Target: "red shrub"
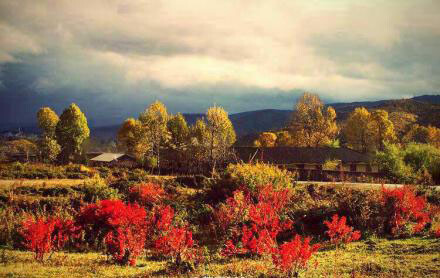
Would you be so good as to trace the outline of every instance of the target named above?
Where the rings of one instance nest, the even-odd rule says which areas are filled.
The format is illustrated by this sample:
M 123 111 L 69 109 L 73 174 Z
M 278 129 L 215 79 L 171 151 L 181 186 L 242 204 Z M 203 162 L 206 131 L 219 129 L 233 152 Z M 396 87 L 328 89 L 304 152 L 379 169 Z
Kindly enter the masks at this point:
M 414 189 L 405 185 L 404 187 L 392 189 L 387 189 L 382 186 L 382 203 L 384 207 L 384 212 L 386 224 L 386 232 L 390 232 L 393 236 L 402 233 L 406 225 L 408 225 L 412 227 L 411 233 L 420 233 L 426 225 L 431 221 L 427 210 L 426 199 L 421 196 L 416 196 Z
M 326 232 L 330 238 L 331 243 L 338 245 L 341 243 L 348 243 L 354 241 L 360 240 L 361 235 L 360 231 L 353 231 L 353 227 L 346 225 L 346 217 L 342 215 L 341 219 L 336 213 L 332 218 L 332 222 L 324 221 L 324 224 L 330 229 Z
M 44 258 L 44 255 L 55 250 L 60 250 L 71 235 L 75 232 L 75 228 L 71 220 L 65 220 L 58 218 L 50 218 L 46 220 L 38 217 L 36 220 L 29 218 L 22 223 L 22 228 L 20 232 L 24 239 L 24 244 L 27 249 L 35 252 L 35 259 L 41 262 Z
M 225 256 L 240 254 L 259 254 L 257 255 L 271 254 L 276 245 L 276 237 L 281 232 L 291 228 L 293 222 L 289 220 L 285 221 L 280 220 L 284 208 L 289 200 L 290 195 L 288 190 L 274 191 L 272 186 L 266 186 L 260 191 L 255 204 L 249 196 L 245 197 L 243 192 L 234 191 L 234 196 L 227 199 L 225 204 L 222 205 L 216 215 L 220 226 L 224 229 L 228 229 L 230 233 L 230 238 L 226 243 L 225 247 L 222 253 Z M 245 223 L 250 222 L 249 226 Z
M 438 238 L 440 238 L 440 227 L 439 227 L 435 230 L 434 231 L 434 236 Z
M 82 209 L 76 221 L 77 225 L 81 226 L 91 240 L 103 240 L 107 247 L 107 253 L 110 254 L 117 263 L 134 265 L 137 257 L 142 253 L 146 239 L 147 233 L 146 212 L 143 208 L 136 204 L 125 204 L 119 200 L 104 200 L 96 204 L 89 205 Z
M 182 262 L 192 261 L 196 254 L 196 250 L 194 247 L 194 242 L 192 238 L 192 232 L 185 228 L 181 228 L 173 227 L 162 236 L 157 239 L 155 243 L 156 249 L 158 251 L 165 255 L 169 256 L 173 258 L 177 266 L 181 265 Z
M 129 196 L 131 201 L 134 201 L 146 206 L 152 206 L 152 205 L 160 203 L 166 196 L 166 194 L 163 188 L 159 185 L 152 183 L 147 183 L 145 184 L 141 184 L 133 186 L 130 190 L 130 192 Z
M 151 220 L 152 228 L 154 228 L 156 232 L 160 232 L 167 231 L 172 227 L 173 217 L 174 219 L 174 211 L 172 207 L 168 205 L 169 206 L 165 206 L 155 207 L 153 213 Z
M 312 255 L 319 249 L 320 245 L 318 244 L 310 245 L 310 238 L 305 238 L 303 242 L 300 236 L 296 235 L 294 239 L 281 245 L 278 249 L 277 248 L 272 256 L 274 265 L 282 271 L 287 274 L 288 277 L 297 277 L 299 270 L 307 268 L 307 264 Z
M 154 239 L 154 245 L 155 251 L 163 255 L 170 257 L 174 264 L 173 267 L 180 272 L 183 270 L 188 270 L 192 269 L 191 262 L 198 262 L 202 261 L 201 250 L 196 245 L 192 237 L 192 232 L 186 228 L 181 227 L 177 227 L 173 225 L 174 210 L 169 206 L 164 206 L 160 207 L 156 207 L 151 218 L 151 227 L 154 229 L 151 234 Z
M 249 193 L 245 195 L 243 191 L 237 191 L 239 190 L 233 192 L 233 196 L 226 199 L 225 203 L 220 205 L 220 206 L 214 215 L 218 228 L 220 228 L 223 233 L 227 232 L 231 226 L 241 223 L 246 220 L 247 216 L 247 210 L 249 206 L 250 202 L 250 198 Z

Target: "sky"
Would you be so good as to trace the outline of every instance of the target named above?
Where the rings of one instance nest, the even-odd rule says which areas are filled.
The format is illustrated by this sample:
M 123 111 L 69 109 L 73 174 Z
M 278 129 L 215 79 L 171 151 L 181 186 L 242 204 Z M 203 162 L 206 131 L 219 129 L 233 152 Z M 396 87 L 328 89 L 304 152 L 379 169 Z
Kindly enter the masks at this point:
M 371 0 L 367 1 L 329 0 L 224 0 L 218 1 L 202 0 L 0 0 L 0 124 L 35 124 L 35 114 L 41 106 L 50 106 L 59 113 L 72 102 L 76 102 L 86 114 L 92 126 L 118 124 L 128 117 L 137 115 L 156 99 L 164 102 L 170 112 L 201 113 L 214 104 L 222 106 L 231 113 L 261 109 L 292 109 L 297 97 L 305 91 L 318 94 L 326 103 L 384 99 L 405 98 L 423 94 L 438 94 L 440 87 L 440 0 Z

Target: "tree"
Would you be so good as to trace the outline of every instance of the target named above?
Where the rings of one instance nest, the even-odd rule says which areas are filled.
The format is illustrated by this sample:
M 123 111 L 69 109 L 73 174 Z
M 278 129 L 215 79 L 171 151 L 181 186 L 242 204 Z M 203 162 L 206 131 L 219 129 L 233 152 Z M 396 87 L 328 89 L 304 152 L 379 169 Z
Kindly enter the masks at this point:
M 123 146 L 124 149 L 130 154 L 134 155 L 138 157 L 140 155 L 136 152 L 137 146 L 140 142 L 141 132 L 141 122 L 133 118 L 127 118 L 124 122 L 118 131 L 117 136 L 118 143 Z
M 167 124 L 167 127 L 170 135 L 170 139 L 167 145 L 169 149 L 167 158 L 168 162 L 172 164 L 174 169 L 182 169 L 182 166 L 188 166 L 188 161 L 192 159 L 192 154 L 187 151 L 189 151 L 190 135 L 190 130 L 185 119 L 181 113 L 171 116 Z
M 207 136 L 207 129 L 205 121 L 202 119 L 198 119 L 195 124 L 190 127 L 189 132 L 189 147 L 188 154 L 191 154 L 191 159 L 187 160 L 190 170 L 200 171 L 202 166 L 207 160 L 208 155 L 207 152 L 208 149 L 206 140 Z
M 43 136 L 48 136 L 52 138 L 56 137 L 55 136 L 55 133 L 56 127 L 59 121 L 59 117 L 58 116 L 51 108 L 47 107 L 43 107 L 38 111 L 37 115 L 37 119 L 39 128 L 43 131 Z
M 413 142 L 430 144 L 438 148 L 440 148 L 440 129 L 436 127 L 431 126 L 425 127 L 427 126 L 421 126 L 417 124 L 416 124 L 411 127 L 411 128 L 405 135 L 403 141 L 406 143 Z
M 277 138 L 276 141 L 276 146 L 288 146 L 292 145 L 292 139 L 288 131 L 280 131 L 276 133 Z
M 343 134 L 347 144 L 349 147 L 362 152 L 366 152 L 372 148 L 371 132 L 370 123 L 370 114 L 368 110 L 364 107 L 360 107 L 355 109 L 349 116 L 347 120 L 343 129 Z
M 413 142 L 422 143 L 428 143 L 429 141 L 429 131 L 427 127 L 416 124 L 413 124 L 410 129 L 405 135 L 402 142 L 407 143 Z
M 169 143 L 171 147 L 175 149 L 182 150 L 185 148 L 188 143 L 189 133 L 189 128 L 185 119 L 181 113 L 176 114 L 178 115 L 171 116 L 167 124 L 168 131 L 169 131 L 171 136 L 170 141 Z
M 371 113 L 364 107 L 360 107 L 355 109 L 349 116 L 343 129 L 343 133 L 347 146 L 356 150 L 363 152 L 371 152 L 377 150 L 383 150 L 385 142 L 393 142 L 395 138 L 394 130 L 392 122 L 388 118 L 388 113 L 383 110 L 376 110 Z
M 277 137 L 275 133 L 269 132 L 264 132 L 260 134 L 258 138 L 254 143 L 255 146 L 258 147 L 274 147 L 277 141 Z
M 68 108 L 64 110 L 56 127 L 56 137 L 58 142 L 61 146 L 61 155 L 64 162 L 66 162 L 70 160 L 72 156 L 77 158 L 82 152 L 82 145 L 85 140 L 89 137 L 90 133 L 86 118 L 84 114 L 76 104 L 72 103 Z
M 401 142 L 404 136 L 411 128 L 417 121 L 417 116 L 411 113 L 406 112 L 402 111 L 397 111 L 389 113 L 389 119 L 393 124 L 396 135 Z
M 26 139 L 20 139 L 16 140 L 10 141 L 8 143 L 8 147 L 9 151 L 15 153 L 19 154 L 23 154 L 23 152 L 26 156 L 26 161 L 29 161 L 29 156 L 31 153 L 35 153 L 38 149 L 36 144 Z
M 372 132 L 376 140 L 376 149 L 382 150 L 384 147 L 384 142 L 391 142 L 395 141 L 395 136 L 393 123 L 388 119 L 388 112 L 384 110 L 374 110 L 371 114 L 371 124 Z
M 294 144 L 298 146 L 306 146 L 315 147 L 324 145 L 335 138 L 338 132 L 338 128 L 336 122 L 336 111 L 331 106 L 324 110 L 324 105 L 317 95 L 308 93 L 304 93 L 298 100 L 289 125 L 289 130 L 294 141 Z
M 430 126 L 428 126 L 428 143 L 438 148 L 440 148 L 440 129 L 436 127 Z
M 59 117 L 51 108 L 47 107 L 43 107 L 38 111 L 37 116 L 38 126 L 42 131 L 42 135 L 39 141 L 40 151 L 43 159 L 51 162 L 56 160 L 61 150 L 61 146 L 57 142 L 55 133 L 57 125 L 59 121 Z
M 415 175 L 412 168 L 404 163 L 404 151 L 395 144 L 390 144 L 386 143 L 383 151 L 380 151 L 375 154 L 375 161 L 379 166 L 380 171 L 385 174 L 390 178 L 393 178 L 396 182 L 400 182 L 409 183 L 415 181 Z
M 227 113 L 224 109 L 220 107 L 215 106 L 208 109 L 206 113 L 206 125 L 205 140 L 208 145 L 209 156 L 210 160 L 209 163 L 213 171 L 215 170 L 215 165 L 219 162 L 225 159 L 228 155 L 230 146 L 234 143 L 236 139 L 236 135 L 232 124 L 229 118 Z
M 154 101 L 145 111 L 140 114 L 139 119 L 141 123 L 142 127 L 142 140 L 147 140 L 142 143 L 147 145 L 150 144 L 151 146 L 152 156 L 148 159 L 153 159 L 157 165 L 149 165 L 152 166 L 157 166 L 160 170 L 160 149 L 165 146 L 166 143 L 169 139 L 169 133 L 167 128 L 167 124 L 169 117 L 165 105 L 158 101 Z
M 61 146 L 59 145 L 54 137 L 44 136 L 46 137 L 41 138 L 39 142 L 40 147 L 40 151 L 42 155 L 43 159 L 48 160 L 46 161 L 52 162 L 56 160 L 61 151 Z

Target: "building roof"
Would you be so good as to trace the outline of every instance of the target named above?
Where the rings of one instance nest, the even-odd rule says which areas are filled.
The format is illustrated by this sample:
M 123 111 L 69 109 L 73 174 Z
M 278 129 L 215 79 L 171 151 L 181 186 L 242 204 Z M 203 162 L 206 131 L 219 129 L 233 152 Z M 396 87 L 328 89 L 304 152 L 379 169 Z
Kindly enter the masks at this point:
M 343 163 L 369 163 L 370 161 L 369 156 L 365 154 L 346 148 L 316 147 L 318 148 L 306 147 L 302 148 L 298 147 L 276 147 L 268 148 L 246 147 L 235 147 L 235 152 L 238 158 L 246 162 L 250 161 L 252 158 L 266 163 L 277 164 L 299 164 L 306 163 L 321 164 L 328 160 L 339 160 Z
M 126 154 L 120 153 L 103 153 L 99 155 L 90 159 L 90 160 L 94 161 L 103 162 L 111 162 L 117 160 L 125 155 Z

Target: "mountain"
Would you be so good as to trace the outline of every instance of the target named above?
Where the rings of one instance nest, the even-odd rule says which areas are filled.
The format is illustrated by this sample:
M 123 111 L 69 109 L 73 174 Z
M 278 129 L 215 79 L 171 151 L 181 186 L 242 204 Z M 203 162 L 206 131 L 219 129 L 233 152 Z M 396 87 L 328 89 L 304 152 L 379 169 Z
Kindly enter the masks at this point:
M 350 113 L 357 107 L 364 107 L 370 110 L 375 109 L 382 109 L 389 112 L 403 111 L 417 115 L 419 124 L 424 125 L 431 125 L 440 127 L 440 95 L 426 95 L 408 99 L 386 100 L 367 102 L 341 103 L 329 104 L 329 105 L 334 107 L 337 113 L 337 120 L 342 121 L 346 119 Z
M 423 96 L 418 96 L 411 99 L 418 101 L 425 102 L 433 104 L 440 104 L 440 95 L 421 95 Z

